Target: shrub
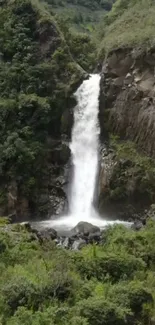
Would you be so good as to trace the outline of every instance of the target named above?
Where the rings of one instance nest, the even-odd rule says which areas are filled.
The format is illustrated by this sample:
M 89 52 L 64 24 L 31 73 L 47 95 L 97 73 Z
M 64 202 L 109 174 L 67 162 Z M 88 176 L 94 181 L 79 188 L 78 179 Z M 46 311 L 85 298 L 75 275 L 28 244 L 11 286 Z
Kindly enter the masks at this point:
M 147 309 L 145 309 L 145 321 L 150 322 L 150 311 L 153 307 L 153 299 L 152 295 L 142 282 L 141 284 L 139 281 L 138 281 L 127 283 L 123 282 L 110 287 L 110 289 L 108 293 L 108 299 L 109 299 L 117 304 L 121 307 L 122 305 L 122 308 L 129 308 L 132 312 L 134 319 L 139 319 L 143 320 L 143 316 L 144 316 L 143 310 L 144 306 L 147 306 Z
M 85 256 L 76 261 L 76 263 L 78 270 L 84 278 L 90 279 L 93 277 L 97 278 L 99 281 L 103 280 L 107 277 L 111 279 L 111 281 L 115 282 L 125 278 L 132 278 L 135 272 L 139 270 L 143 270 L 145 267 L 145 263 L 140 259 L 128 254 L 122 254 L 122 255 L 118 253 L 108 252 L 104 253 L 104 249 L 96 248 L 96 256 L 89 256 L 90 252 L 92 251 L 92 247 L 90 246 L 84 250 L 84 254 Z
M 102 298 L 89 298 L 86 300 L 80 301 L 78 305 L 77 303 L 76 309 L 78 314 L 83 317 L 87 319 L 89 324 L 92 325 L 114 325 L 112 324 L 118 325 L 122 325 L 126 324 L 126 316 L 129 312 L 126 310 L 120 309 L 114 304 L 109 302 Z

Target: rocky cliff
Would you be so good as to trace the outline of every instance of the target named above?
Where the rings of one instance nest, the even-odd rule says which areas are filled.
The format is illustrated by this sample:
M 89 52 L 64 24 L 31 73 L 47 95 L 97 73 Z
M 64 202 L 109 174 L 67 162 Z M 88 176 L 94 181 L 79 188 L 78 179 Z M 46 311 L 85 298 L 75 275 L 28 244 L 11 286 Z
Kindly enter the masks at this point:
M 155 200 L 155 188 L 152 188 L 154 177 L 154 164 L 152 159 L 152 167 L 149 166 L 151 159 L 155 156 L 155 79 L 154 71 L 155 59 L 155 48 L 144 49 L 142 48 L 130 48 L 119 48 L 110 52 L 102 67 L 101 89 L 100 102 L 100 111 L 99 115 L 100 119 L 102 140 L 108 139 L 111 134 L 119 136 L 119 140 L 117 143 L 117 148 L 112 146 L 114 150 L 113 154 L 107 155 L 112 162 L 107 163 L 112 167 L 107 187 L 107 174 L 104 167 L 102 168 L 101 175 L 101 188 L 100 199 L 103 204 L 102 197 L 105 196 L 105 188 L 109 188 L 110 203 L 115 202 L 114 207 L 119 203 L 119 207 L 122 211 L 122 206 L 126 205 L 126 211 L 129 210 L 129 205 L 136 206 L 136 210 L 131 208 L 132 212 L 137 210 L 137 204 L 140 209 L 146 207 Z M 128 150 L 122 139 L 128 145 Z M 131 150 L 131 147 L 134 145 L 134 150 Z
M 155 77 L 154 73 L 155 57 L 155 48 L 149 49 L 147 52 L 142 49 L 132 49 L 128 48 L 124 49 L 119 49 L 113 51 L 109 54 L 108 58 L 103 66 L 102 90 L 103 97 L 100 111 L 101 125 L 105 123 L 108 131 L 116 133 L 123 139 L 129 139 L 135 142 L 142 151 L 153 157 L 155 156 L 155 145 L 154 141 L 155 133 L 155 111 L 154 107 L 155 97 Z

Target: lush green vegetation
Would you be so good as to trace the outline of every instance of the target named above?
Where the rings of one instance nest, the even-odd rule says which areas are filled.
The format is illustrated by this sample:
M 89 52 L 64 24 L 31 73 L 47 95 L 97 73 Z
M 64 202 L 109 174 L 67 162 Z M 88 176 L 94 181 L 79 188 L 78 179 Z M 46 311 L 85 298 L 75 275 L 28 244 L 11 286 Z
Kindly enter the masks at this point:
M 29 0 L 0 0 L 0 7 L 0 170 L 0 206 L 7 206 L 8 187 L 12 182 L 16 183 L 18 193 L 29 200 L 34 212 L 47 168 L 47 159 L 50 149 L 48 140 L 52 138 L 60 138 L 62 116 L 70 101 L 70 96 L 84 76 L 84 70 L 92 71 L 95 64 L 95 47 L 89 35 L 76 33 L 72 34 L 66 23 L 84 31 L 91 31 L 107 11 L 111 9 L 112 0 L 91 1 L 87 0 L 72 1 L 68 0 L 47 0 L 55 14 L 50 14 L 48 9 L 43 4 Z M 0 325 L 153 325 L 155 320 L 155 221 L 150 220 L 144 228 L 137 232 L 119 225 L 107 229 L 103 234 L 102 243 L 85 246 L 79 253 L 56 247 L 55 242 L 46 238 L 41 238 L 23 225 L 10 225 L 6 219 L 0 218 Z M 140 154 L 131 142 L 121 142 L 115 138 L 111 138 L 111 146 L 115 153 L 114 159 L 116 163 L 110 186 L 110 190 L 104 198 L 116 201 L 125 201 L 132 195 L 137 202 L 139 198 L 150 203 L 155 202 L 155 169 L 153 160 Z M 104 37 L 102 55 L 115 47 L 154 43 L 154 26 L 155 2 L 150 0 L 117 0 L 112 10 L 103 21 L 103 34 L 101 29 L 100 37 Z
M 91 36 L 85 33 L 78 33 L 77 31 L 73 32 L 70 31 L 68 24 L 65 20 L 57 16 L 57 22 L 60 28 L 63 32 L 66 42 L 69 48 L 73 58 L 84 70 L 88 72 L 92 72 L 96 65 L 96 49 L 97 51 L 96 45 Z
M 155 314 L 154 306 L 155 292 L 155 271 L 154 267 L 155 259 L 155 222 L 149 221 L 146 227 L 137 232 L 119 225 L 107 229 L 103 234 L 103 243 L 99 245 L 89 245 L 79 252 L 69 251 L 56 247 L 54 242 L 47 240 L 40 242 L 34 233 L 30 232 L 23 226 L 17 226 L 6 225 L 2 222 L 0 229 L 0 253 L 1 257 L 0 268 L 1 272 L 0 283 L 0 321 L 2 325 L 60 325 L 64 324 L 75 325 L 126 325 L 139 325 L 152 324 L 153 318 Z
M 0 124 L 0 162 L 1 200 L 6 208 L 6 197 L 7 187 L 14 180 L 17 184 L 18 192 L 31 200 L 33 207 L 37 199 L 37 190 L 43 183 L 48 148 L 47 137 L 56 137 L 60 136 L 62 114 L 69 102 L 69 97 L 81 80 L 83 73 L 82 68 L 76 64 L 64 39 L 64 35 L 60 30 L 53 18 L 48 12 L 44 6 L 39 3 L 28 0 L 21 0 L 9 1 L 1 1 L 0 14 Z
M 104 195 L 105 195 L 105 200 L 108 200 L 116 202 L 122 202 L 122 206 L 126 202 L 134 203 L 139 205 L 143 207 L 155 202 L 155 167 L 153 159 L 141 153 L 139 153 L 134 143 L 130 141 L 122 141 L 116 136 L 111 136 L 110 143 L 111 148 L 114 150 L 114 157 L 115 165 L 111 177 L 109 187 Z
M 145 47 L 154 45 L 155 21 L 154 22 L 155 8 L 155 1 L 147 0 L 130 0 L 132 1 L 124 0 L 117 0 L 113 6 L 112 10 L 106 17 L 103 22 L 102 26 L 99 27 L 102 28 L 102 33 L 100 30 L 100 37 L 103 39 L 100 56 L 102 56 L 106 53 L 117 47 L 135 46 L 133 47 L 141 46 L 145 46 Z
M 105 15 L 107 11 L 111 10 L 113 4 L 115 0 L 93 0 L 95 1 L 89 0 L 46 0 L 49 5 L 50 5 L 52 12 L 56 13 L 56 14 L 67 22 L 69 27 L 73 30 L 85 32 L 90 33 L 94 30 L 95 26 L 99 23 L 99 21 L 103 20 Z

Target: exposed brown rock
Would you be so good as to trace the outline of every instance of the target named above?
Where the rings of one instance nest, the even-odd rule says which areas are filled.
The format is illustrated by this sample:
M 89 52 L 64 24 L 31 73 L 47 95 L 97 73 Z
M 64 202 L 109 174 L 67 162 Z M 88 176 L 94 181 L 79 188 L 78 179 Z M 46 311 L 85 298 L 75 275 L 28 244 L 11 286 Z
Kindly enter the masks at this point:
M 133 140 L 139 147 L 143 151 L 153 157 L 155 156 L 155 78 L 154 74 L 155 56 L 155 49 L 150 49 L 147 53 L 140 49 L 136 50 L 130 49 L 119 49 L 114 52 L 110 53 L 108 58 L 103 67 L 103 73 L 101 81 L 100 112 L 100 120 L 102 133 L 106 127 L 107 132 L 112 132 L 117 134 L 122 137 L 120 138 Z

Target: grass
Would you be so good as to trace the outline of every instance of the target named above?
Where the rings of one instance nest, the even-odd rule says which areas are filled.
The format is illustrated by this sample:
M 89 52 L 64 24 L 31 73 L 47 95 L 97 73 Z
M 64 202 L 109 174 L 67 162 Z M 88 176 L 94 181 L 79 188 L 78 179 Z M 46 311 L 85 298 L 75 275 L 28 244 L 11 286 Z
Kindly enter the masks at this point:
M 137 46 L 150 47 L 155 45 L 155 1 L 150 2 L 149 0 L 138 0 L 135 5 L 132 5 L 133 1 L 131 2 L 131 6 L 125 9 L 119 10 L 119 13 L 117 15 L 117 10 L 114 11 L 114 8 L 109 15 L 109 19 L 110 25 L 106 26 L 104 32 L 104 36 L 101 47 L 101 53 L 105 52 L 107 53 L 115 48 L 122 47 L 133 47 Z

